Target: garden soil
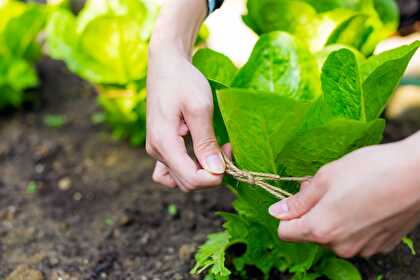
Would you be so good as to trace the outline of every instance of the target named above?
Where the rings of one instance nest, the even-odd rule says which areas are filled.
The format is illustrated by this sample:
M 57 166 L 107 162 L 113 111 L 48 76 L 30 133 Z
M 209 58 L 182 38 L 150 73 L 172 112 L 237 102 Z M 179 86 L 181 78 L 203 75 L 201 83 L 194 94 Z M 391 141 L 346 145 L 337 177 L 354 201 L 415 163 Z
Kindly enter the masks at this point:
M 130 147 L 127 143 L 114 140 L 107 126 L 92 124 L 91 117 L 98 111 L 94 89 L 84 82 L 69 73 L 61 63 L 43 59 L 38 68 L 44 85 L 39 89 L 42 106 L 2 116 L 0 122 L 0 279 L 57 280 L 81 279 L 166 280 L 198 279 L 190 276 L 189 271 L 194 263 L 193 256 L 198 246 L 206 240 L 206 234 L 221 230 L 222 220 L 214 214 L 218 211 L 231 211 L 232 195 L 224 188 L 187 194 L 174 190 L 165 189 L 152 182 L 153 160 L 148 157 L 143 149 Z M 366 279 L 374 279 L 381 274 L 386 279 L 420 279 L 420 257 L 410 255 L 408 248 L 400 246 L 389 256 L 378 256 L 369 260 L 359 259 L 354 260 Z M 411 111 L 400 119 L 388 122 L 385 142 L 400 140 L 420 129 L 420 111 Z M 58 114 L 66 116 L 66 124 L 59 128 L 46 127 L 43 120 L 47 114 Z M 420 228 L 411 235 L 416 245 L 420 248 Z M 273 271 L 271 279 L 290 279 Z M 260 279 L 251 267 L 249 279 Z

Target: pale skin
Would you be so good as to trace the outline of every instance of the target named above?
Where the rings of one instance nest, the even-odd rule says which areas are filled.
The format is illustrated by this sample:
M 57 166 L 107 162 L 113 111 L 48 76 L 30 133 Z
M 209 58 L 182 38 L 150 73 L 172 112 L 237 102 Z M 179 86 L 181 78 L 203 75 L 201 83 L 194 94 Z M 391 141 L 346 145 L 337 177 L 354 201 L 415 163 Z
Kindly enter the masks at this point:
M 400 242 L 401 238 L 411 231 L 420 221 L 420 132 L 402 141 L 391 144 L 374 146 L 361 149 L 325 166 L 308 182 L 303 183 L 299 193 L 270 207 L 270 214 L 282 221 L 279 227 L 279 237 L 284 240 L 299 242 L 315 242 L 329 247 L 340 256 L 348 258 L 358 255 L 369 257 L 376 254 L 391 252 Z M 148 83 L 148 131 L 146 148 L 149 154 L 157 160 L 153 176 L 155 181 L 171 188 L 177 187 L 184 191 L 188 191 L 217 186 L 221 183 L 225 167 L 220 155 L 222 151 L 230 156 L 230 146 L 219 147 L 216 141 L 212 123 L 213 103 L 210 86 L 205 78 L 191 63 L 192 47 L 199 29 L 207 14 L 207 4 L 205 0 L 178 0 L 166 2 L 163 6 L 150 45 Z M 187 134 L 191 134 L 196 161 L 188 155 L 184 139 Z

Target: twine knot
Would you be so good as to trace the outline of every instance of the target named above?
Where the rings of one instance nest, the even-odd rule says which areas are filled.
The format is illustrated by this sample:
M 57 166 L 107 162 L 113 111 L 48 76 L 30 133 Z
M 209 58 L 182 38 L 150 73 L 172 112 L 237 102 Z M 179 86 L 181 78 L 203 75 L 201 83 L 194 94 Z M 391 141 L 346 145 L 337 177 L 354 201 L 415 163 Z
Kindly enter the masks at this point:
M 277 198 L 283 199 L 294 195 L 278 187 L 276 187 L 268 183 L 267 181 L 287 181 L 302 182 L 307 181 L 311 179 L 311 177 L 283 177 L 276 174 L 263 173 L 244 170 L 239 169 L 227 156 L 223 154 L 223 158 L 225 162 L 226 166 L 225 172 L 232 177 L 238 181 L 248 184 L 257 186 L 265 190 L 270 193 Z

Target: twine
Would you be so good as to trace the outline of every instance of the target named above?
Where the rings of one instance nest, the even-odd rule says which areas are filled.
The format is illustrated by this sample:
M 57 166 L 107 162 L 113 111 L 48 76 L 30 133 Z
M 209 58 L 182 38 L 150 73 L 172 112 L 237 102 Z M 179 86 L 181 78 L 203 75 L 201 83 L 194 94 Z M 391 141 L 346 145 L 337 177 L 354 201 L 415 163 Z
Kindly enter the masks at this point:
M 226 166 L 225 172 L 231 176 L 238 181 L 252 185 L 257 186 L 263 189 L 279 199 L 284 199 L 293 195 L 293 194 L 286 191 L 278 187 L 276 187 L 268 183 L 267 181 L 279 182 L 280 181 L 301 182 L 308 181 L 312 177 L 283 177 L 276 174 L 263 173 L 244 170 L 239 169 L 227 156 L 223 154 L 223 156 Z

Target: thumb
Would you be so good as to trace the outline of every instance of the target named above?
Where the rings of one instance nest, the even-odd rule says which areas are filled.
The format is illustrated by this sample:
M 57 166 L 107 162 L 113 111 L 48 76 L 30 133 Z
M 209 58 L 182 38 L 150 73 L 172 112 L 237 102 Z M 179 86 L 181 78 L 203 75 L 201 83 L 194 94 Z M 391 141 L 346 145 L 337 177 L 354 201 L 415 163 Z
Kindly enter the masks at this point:
M 288 198 L 284 199 L 277 203 L 272 205 L 269 209 L 269 213 L 274 217 L 281 220 L 290 220 L 298 218 L 305 214 L 317 204 L 324 194 L 321 188 L 316 187 L 315 184 L 310 181 L 306 181 L 302 183 L 300 192 Z
M 212 107 L 190 113 L 184 118 L 190 131 L 193 142 L 194 152 L 201 166 L 210 173 L 217 174 L 223 174 L 225 171 L 225 164 L 221 152 L 221 150 L 217 142 L 214 131 L 212 117 L 213 111 Z

